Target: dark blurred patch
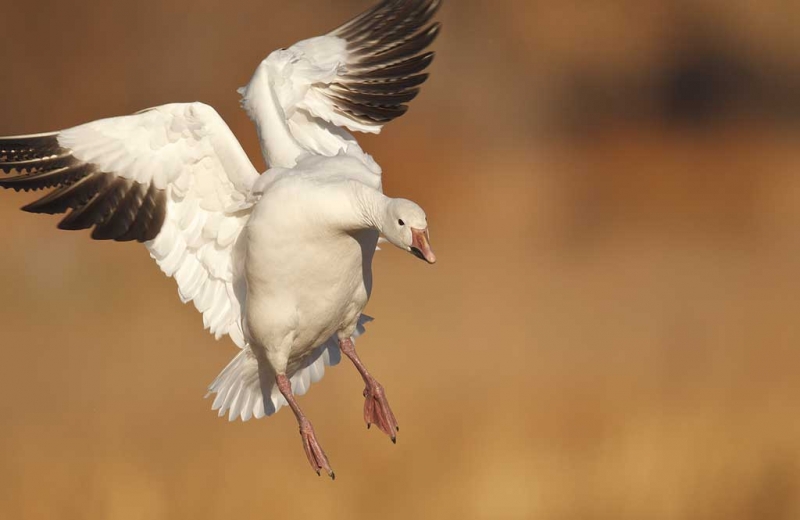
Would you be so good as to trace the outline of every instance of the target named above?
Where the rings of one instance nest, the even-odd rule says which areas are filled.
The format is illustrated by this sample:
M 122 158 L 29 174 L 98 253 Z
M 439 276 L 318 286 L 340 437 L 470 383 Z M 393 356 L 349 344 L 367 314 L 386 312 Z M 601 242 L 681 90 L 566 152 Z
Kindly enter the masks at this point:
M 686 38 L 674 51 L 657 77 L 655 88 L 657 115 L 666 120 L 681 124 L 695 125 L 720 121 L 731 116 L 763 117 L 776 121 L 798 121 L 800 114 L 798 110 L 800 97 L 800 86 L 796 80 L 798 72 L 796 65 L 789 62 L 780 62 L 771 67 L 754 55 L 744 53 L 742 45 L 738 46 L 720 36 L 715 38 L 710 30 Z
M 658 73 L 653 95 L 656 101 L 655 106 L 660 117 L 679 123 L 690 124 L 698 124 L 720 119 L 734 111 L 754 106 L 761 96 L 757 93 L 760 89 L 759 81 L 744 59 L 712 41 L 701 38 L 697 38 L 684 49 L 677 50 L 672 58 L 667 60 L 664 69 Z
M 747 46 L 729 39 L 709 27 L 683 32 L 676 42 L 665 42 L 666 52 L 662 59 L 648 63 L 646 67 L 633 64 L 615 74 L 597 73 L 593 69 L 572 71 L 565 75 L 563 93 L 560 97 L 561 111 L 554 112 L 560 124 L 566 122 L 571 130 L 582 133 L 616 121 L 648 120 L 689 127 L 703 126 L 737 118 L 750 119 L 754 118 L 792 124 L 800 122 L 800 64 L 785 60 L 767 61 L 756 53 L 746 53 Z

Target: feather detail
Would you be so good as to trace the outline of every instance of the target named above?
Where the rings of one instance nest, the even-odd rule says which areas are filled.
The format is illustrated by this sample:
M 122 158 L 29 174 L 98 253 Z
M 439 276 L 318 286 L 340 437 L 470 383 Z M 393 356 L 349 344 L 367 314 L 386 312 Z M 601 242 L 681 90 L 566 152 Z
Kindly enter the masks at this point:
M 273 373 L 267 368 L 259 378 L 259 363 L 249 347 L 239 352 L 209 387 L 206 397 L 216 394 L 212 407 L 222 417 L 227 415 L 230 421 L 239 418 L 246 421 L 254 417 L 258 419 L 275 413 L 287 403 L 276 386 Z M 321 381 L 325 372 L 325 367 L 337 365 L 341 360 L 337 337 L 333 336 L 311 352 L 295 372 L 289 375 L 293 392 L 298 396 L 304 395 L 310 388 L 312 384 Z M 354 339 L 365 333 L 365 324 L 373 321 L 369 316 L 363 315 L 358 319 L 358 327 L 354 334 Z

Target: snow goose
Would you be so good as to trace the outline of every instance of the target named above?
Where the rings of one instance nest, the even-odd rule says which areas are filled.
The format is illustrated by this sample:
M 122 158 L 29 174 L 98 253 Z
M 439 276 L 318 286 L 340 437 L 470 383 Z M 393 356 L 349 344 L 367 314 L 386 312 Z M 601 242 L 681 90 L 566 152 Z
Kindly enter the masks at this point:
M 204 325 L 219 339 L 227 334 L 241 350 L 211 385 L 208 394 L 215 394 L 213 408 L 231 420 L 267 417 L 288 403 L 297 418 L 306 455 L 314 470 L 335 476 L 313 428 L 295 400 L 322 377 L 326 366 L 337 364 L 342 352 L 352 361 L 365 382 L 364 418 L 395 440 L 398 427 L 383 389 L 358 358 L 353 342 L 370 318 L 362 314 L 372 288 L 371 264 L 379 237 L 432 264 L 436 260 L 429 243 L 427 217 L 418 205 L 408 200 L 387 198 L 382 192 L 381 169 L 360 147 L 349 131 L 379 133 L 384 124 L 402 115 L 417 94 L 434 55 L 426 50 L 438 34 L 439 23 L 429 23 L 440 5 L 438 0 L 386 0 L 330 33 L 272 53 L 257 68 L 249 84 L 240 90 L 242 105 L 256 125 L 269 170 L 260 176 L 226 124 L 212 107 L 199 103 L 163 105 L 128 116 L 100 120 L 54 133 L 0 138 L 0 170 L 13 175 L 0 178 L 0 187 L 26 191 L 52 188 L 48 194 L 22 208 L 28 213 L 67 214 L 58 227 L 66 230 L 91 229 L 94 240 L 142 241 L 165 274 L 176 279 L 182 302 L 192 302 L 202 314 Z

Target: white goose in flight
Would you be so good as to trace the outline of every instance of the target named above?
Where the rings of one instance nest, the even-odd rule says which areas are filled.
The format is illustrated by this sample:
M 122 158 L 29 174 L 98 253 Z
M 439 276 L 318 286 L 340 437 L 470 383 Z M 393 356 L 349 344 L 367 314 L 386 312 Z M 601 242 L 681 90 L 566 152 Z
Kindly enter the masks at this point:
M 398 426 L 381 385 L 371 376 L 355 352 L 354 341 L 370 318 L 362 314 L 372 288 L 371 264 L 380 233 L 392 244 L 434 264 L 435 258 L 429 244 L 425 212 L 412 201 L 388 198 L 382 192 L 380 167 L 361 149 L 349 131 L 379 133 L 384 124 L 403 114 L 425 80 L 434 53 L 425 51 L 438 35 L 439 23 L 429 23 L 440 5 L 439 0 L 385 0 L 327 35 L 302 41 L 287 49 L 274 52 L 258 66 L 249 84 L 240 90 L 243 107 L 255 122 L 269 170 L 260 176 L 226 124 L 212 107 L 199 103 L 163 105 L 129 116 L 100 120 L 58 132 L 0 139 L 0 169 L 11 176 L 0 177 L 0 187 L 26 191 L 53 188 L 48 194 L 23 208 L 27 212 L 53 214 L 70 212 L 58 225 L 62 230 L 90 229 L 95 240 L 142 241 L 165 274 L 176 279 L 181 300 L 194 303 L 207 327 L 219 339 L 227 334 L 241 350 L 211 385 L 208 393 L 217 394 L 212 407 L 233 420 L 267 417 L 288 403 L 296 416 L 306 454 L 314 470 L 335 476 L 311 426 L 295 399 L 322 377 L 326 366 L 337 364 L 342 351 L 354 364 L 366 383 L 364 418 L 394 439 Z

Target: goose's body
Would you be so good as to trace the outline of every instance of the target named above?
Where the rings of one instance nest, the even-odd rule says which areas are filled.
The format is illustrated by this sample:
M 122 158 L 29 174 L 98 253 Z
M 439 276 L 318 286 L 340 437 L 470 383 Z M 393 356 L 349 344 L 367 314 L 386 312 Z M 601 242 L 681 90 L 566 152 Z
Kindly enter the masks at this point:
M 342 177 L 336 173 L 337 166 L 346 165 L 352 173 L 364 168 L 364 174 L 371 175 L 356 159 L 343 158 L 314 160 L 313 168 L 283 175 L 274 181 L 256 205 L 244 233 L 247 290 L 246 335 L 252 341 L 266 346 L 267 356 L 272 366 L 292 373 L 307 355 L 334 335 L 339 339 L 351 337 L 355 333 L 360 316 L 369 299 L 372 287 L 372 259 L 377 245 L 379 233 L 366 227 L 357 197 L 359 190 L 369 194 L 369 189 L 348 177 Z
M 439 24 L 427 25 L 439 6 L 439 0 L 386 0 L 326 36 L 303 41 L 273 53 L 258 66 L 249 84 L 240 90 L 243 107 L 255 123 L 269 170 L 260 176 L 226 124 L 213 108 L 201 103 L 171 104 L 46 134 L 0 138 L 0 170 L 17 175 L 0 179 L 0 186 L 24 191 L 54 188 L 51 192 L 22 209 L 37 213 L 69 213 L 58 226 L 63 229 L 92 229 L 93 239 L 143 242 L 163 271 L 176 280 L 182 301 L 192 302 L 203 315 L 204 325 L 218 338 L 228 335 L 241 350 L 210 386 L 214 409 L 234 420 L 270 415 L 288 403 L 298 418 L 307 455 L 314 469 L 332 472 L 311 427 L 294 399 L 322 377 L 326 366 L 337 364 L 342 352 L 353 361 L 366 383 L 365 419 L 393 437 L 397 426 L 381 388 L 359 360 L 352 344 L 370 318 L 362 314 L 372 290 L 372 260 L 380 233 L 391 243 L 433 264 L 435 257 L 429 247 L 425 214 L 415 203 L 383 196 L 380 167 L 363 151 L 349 131 L 379 133 L 383 125 L 406 112 L 406 104 L 417 95 L 433 53 L 422 53 L 438 34 Z

